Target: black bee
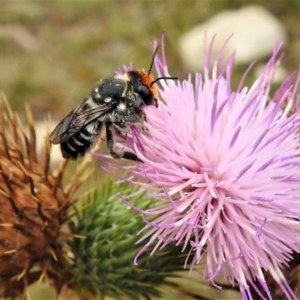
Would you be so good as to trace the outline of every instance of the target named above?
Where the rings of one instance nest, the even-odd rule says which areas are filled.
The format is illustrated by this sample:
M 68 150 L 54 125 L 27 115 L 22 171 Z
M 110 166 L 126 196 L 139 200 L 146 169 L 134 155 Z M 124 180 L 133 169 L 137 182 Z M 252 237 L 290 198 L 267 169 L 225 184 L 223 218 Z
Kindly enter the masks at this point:
M 90 94 L 56 126 L 50 136 L 50 140 L 52 144 L 60 144 L 62 156 L 67 159 L 76 159 L 84 155 L 92 146 L 97 140 L 103 126 L 106 128 L 106 136 L 108 152 L 114 158 L 119 159 L 123 158 L 136 161 L 140 161 L 135 154 L 127 151 L 121 152 L 114 151 L 114 132 L 119 132 L 127 128 L 129 124 L 143 123 L 147 118 L 142 108 L 151 105 L 158 106 L 158 91 L 155 83 L 162 79 L 178 79 L 173 77 L 160 77 L 154 80 L 150 74 L 158 48 L 154 52 L 148 72 L 141 70 L 137 70 L 129 71 L 121 75 L 116 74 L 99 81 Z

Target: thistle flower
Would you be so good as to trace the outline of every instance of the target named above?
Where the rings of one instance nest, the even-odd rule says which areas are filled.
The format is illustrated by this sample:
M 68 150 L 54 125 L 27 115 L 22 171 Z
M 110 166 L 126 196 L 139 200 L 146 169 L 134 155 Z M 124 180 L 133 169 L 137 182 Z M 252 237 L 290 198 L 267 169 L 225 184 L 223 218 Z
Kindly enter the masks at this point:
M 146 242 L 135 258 L 136 264 L 139 256 L 152 245 L 152 254 L 171 243 L 178 245 L 192 257 L 191 269 L 201 261 L 205 260 L 206 279 L 216 286 L 214 279 L 219 274 L 224 276 L 233 286 L 238 283 L 243 299 L 252 299 L 250 286 L 264 299 L 273 299 L 266 283 L 264 272 L 270 274 L 278 284 L 288 299 L 297 299 L 287 282 L 281 269 L 288 265 L 293 256 L 293 251 L 300 252 L 300 136 L 299 132 L 300 114 L 291 112 L 297 107 L 298 99 L 296 92 L 299 82 L 299 74 L 294 85 L 291 76 L 287 77 L 277 91 L 271 95 L 272 82 L 276 67 L 281 58 L 279 54 L 281 46 L 276 46 L 272 56 L 259 76 L 249 88 L 244 86 L 245 74 L 235 92 L 231 87 L 231 80 L 234 64 L 234 54 L 222 65 L 222 50 L 211 66 L 211 52 L 209 46 L 206 55 L 204 72 L 182 81 L 160 81 L 160 102 L 158 108 L 147 108 L 147 121 L 144 125 L 146 130 L 142 131 L 133 126 L 131 132 L 121 137 L 118 147 L 135 152 L 144 163 L 135 163 L 129 166 L 119 166 L 108 160 L 106 155 L 97 154 L 103 169 L 117 177 L 141 188 L 154 198 L 150 208 L 143 209 L 130 203 L 130 197 L 120 196 L 126 204 L 140 213 L 148 230 L 140 240 Z M 169 76 L 164 48 L 162 40 L 162 57 L 155 60 L 155 65 L 158 76 Z M 112 168 L 121 169 L 132 176 L 120 176 Z
M 27 134 L 16 115 L 11 110 L 5 99 L 1 97 L 0 105 L 0 205 L 0 297 L 8 297 L 15 298 L 22 295 L 27 286 L 36 281 L 41 281 L 47 277 L 59 290 L 66 278 L 64 271 L 64 249 L 58 238 L 64 234 L 61 227 L 68 218 L 67 211 L 72 196 L 84 178 L 77 176 L 82 173 L 85 163 L 80 168 L 67 188 L 63 188 L 61 183 L 67 164 L 63 162 L 56 173 L 52 172 L 49 165 L 50 157 L 50 146 L 46 136 L 42 153 L 37 154 L 34 123 L 29 109 L 27 109 L 27 117 L 29 132 Z

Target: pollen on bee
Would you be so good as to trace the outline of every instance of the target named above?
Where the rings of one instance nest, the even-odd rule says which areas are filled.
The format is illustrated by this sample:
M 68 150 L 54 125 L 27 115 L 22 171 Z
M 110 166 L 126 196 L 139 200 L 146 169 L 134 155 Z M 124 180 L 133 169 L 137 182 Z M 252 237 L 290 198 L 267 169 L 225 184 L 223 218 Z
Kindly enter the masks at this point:
M 121 110 L 125 111 L 126 110 L 126 106 L 125 103 L 121 103 L 118 105 L 118 109 Z

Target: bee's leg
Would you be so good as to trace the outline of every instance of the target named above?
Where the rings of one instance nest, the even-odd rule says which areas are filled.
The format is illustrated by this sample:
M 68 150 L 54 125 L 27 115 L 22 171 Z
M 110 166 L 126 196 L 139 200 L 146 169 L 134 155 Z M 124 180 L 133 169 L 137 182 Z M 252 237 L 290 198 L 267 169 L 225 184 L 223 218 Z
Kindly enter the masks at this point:
M 115 127 L 114 128 L 114 132 L 119 135 L 123 134 L 122 133 L 122 132 L 119 128 Z
M 147 124 L 147 117 L 144 111 L 142 111 L 141 114 L 143 122 L 146 122 Z M 147 131 L 148 129 L 143 125 L 142 127 L 143 131 Z
M 122 158 L 134 161 L 137 161 L 142 162 L 142 160 L 141 160 L 133 153 L 125 151 L 123 152 L 118 152 L 114 150 L 114 138 L 113 134 L 112 123 L 106 123 L 106 135 L 107 145 L 108 151 L 111 156 L 116 159 L 122 159 Z
M 144 122 L 147 122 L 147 117 L 145 113 L 142 109 L 136 109 L 133 114 L 130 114 L 126 116 L 126 121 L 127 123 L 136 124 L 138 123 L 142 125 L 142 129 L 145 130 L 147 129 L 143 126 Z
M 147 122 L 147 117 L 145 113 L 142 109 L 138 109 L 136 112 L 136 114 L 139 116 L 139 120 L 143 122 Z
M 129 160 L 135 161 L 143 163 L 143 161 L 136 156 L 137 155 L 131 152 L 125 151 L 121 154 L 123 154 L 123 158 Z

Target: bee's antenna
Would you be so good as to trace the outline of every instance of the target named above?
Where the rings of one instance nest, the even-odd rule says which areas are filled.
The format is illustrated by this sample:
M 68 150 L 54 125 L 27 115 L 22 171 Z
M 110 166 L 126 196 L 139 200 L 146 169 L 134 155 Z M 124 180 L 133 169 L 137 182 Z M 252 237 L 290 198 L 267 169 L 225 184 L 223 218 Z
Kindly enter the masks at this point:
M 176 77 L 160 77 L 158 78 L 157 78 L 153 81 L 151 82 L 150 87 L 158 81 L 163 79 L 168 80 L 178 80 L 178 78 Z
M 156 49 L 154 51 L 151 62 L 150 67 L 148 71 L 148 75 L 150 75 L 154 62 L 154 60 L 159 48 L 159 45 L 157 45 Z
M 148 75 L 150 75 L 154 62 L 155 58 L 159 48 L 159 46 L 158 44 L 154 51 L 151 62 L 150 67 L 148 71 Z M 160 77 L 151 82 L 150 87 L 158 81 L 163 79 L 167 80 L 171 79 L 172 80 L 178 80 L 178 78 L 176 77 Z

